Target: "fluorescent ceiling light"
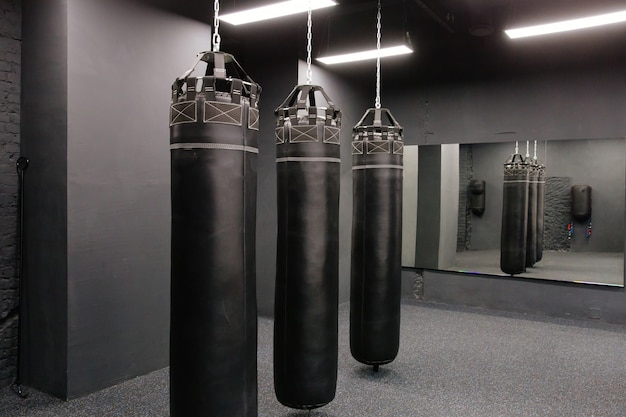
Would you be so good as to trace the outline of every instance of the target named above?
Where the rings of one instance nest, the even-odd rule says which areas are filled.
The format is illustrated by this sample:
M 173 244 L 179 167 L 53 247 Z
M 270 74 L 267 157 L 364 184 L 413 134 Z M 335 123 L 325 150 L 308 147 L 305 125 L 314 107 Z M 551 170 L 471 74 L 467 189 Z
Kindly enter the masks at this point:
M 624 22 L 626 21 L 626 10 L 618 12 L 582 18 L 546 24 L 534 26 L 505 30 L 505 33 L 512 39 L 534 36 L 588 28 L 610 24 Z
M 272 4 L 265 6 L 227 14 L 220 15 L 219 20 L 235 25 L 240 25 L 265 20 L 276 18 L 308 11 L 310 6 L 312 10 L 314 10 L 337 5 L 336 1 L 328 0 L 291 0 Z
M 321 57 L 317 58 L 317 60 L 325 64 L 330 65 L 351 62 L 374 59 L 380 56 L 381 58 L 412 53 L 414 51 L 405 45 L 401 45 L 392 47 L 382 48 L 379 50 L 376 49 L 364 51 L 333 56 Z

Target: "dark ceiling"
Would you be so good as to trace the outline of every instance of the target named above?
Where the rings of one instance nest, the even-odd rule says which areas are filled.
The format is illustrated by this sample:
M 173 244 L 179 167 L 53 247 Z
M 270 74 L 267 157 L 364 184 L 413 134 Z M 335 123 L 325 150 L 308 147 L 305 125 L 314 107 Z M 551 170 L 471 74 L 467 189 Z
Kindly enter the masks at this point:
M 464 78 L 510 76 L 517 73 L 558 70 L 574 67 L 625 64 L 626 60 L 626 23 L 599 28 L 535 38 L 511 40 L 503 33 L 503 29 L 595 14 L 626 10 L 626 0 L 382 0 L 382 44 L 393 43 L 408 36 L 416 53 L 409 56 L 383 60 L 384 76 L 401 79 L 418 78 L 429 80 L 456 80 Z M 352 48 L 375 47 L 376 37 L 376 0 L 338 0 L 338 6 L 314 12 L 313 39 L 313 57 Z M 291 45 L 301 51 L 300 57 L 304 59 L 306 48 L 306 15 L 298 15 L 282 19 L 235 27 L 222 23 L 223 50 L 247 44 L 278 51 Z M 176 7 L 179 12 L 200 20 L 212 21 L 212 2 L 195 0 L 178 1 L 175 6 L 166 0 L 144 0 L 160 2 L 170 8 Z M 359 64 L 332 66 L 331 71 L 353 77 L 372 73 L 372 62 Z M 226 12 L 264 4 L 272 0 L 220 0 L 221 12 Z

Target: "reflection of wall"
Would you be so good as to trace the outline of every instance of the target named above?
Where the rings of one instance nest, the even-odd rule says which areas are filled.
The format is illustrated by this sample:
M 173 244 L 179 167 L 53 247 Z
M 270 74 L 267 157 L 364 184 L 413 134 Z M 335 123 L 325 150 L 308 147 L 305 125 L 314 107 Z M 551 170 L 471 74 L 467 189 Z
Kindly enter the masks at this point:
M 402 265 L 411 267 L 415 266 L 415 252 L 416 238 L 417 216 L 414 214 L 417 213 L 417 189 L 418 167 L 418 146 L 414 145 L 406 145 L 404 149 L 403 159 L 404 163 L 403 178 L 402 239 Z
M 570 184 L 586 184 L 592 186 L 593 206 L 593 236 L 588 240 L 584 238 L 584 224 L 577 224 L 577 232 L 571 243 L 571 251 L 592 251 L 621 252 L 624 247 L 624 200 L 625 144 L 623 139 L 613 139 L 595 140 L 547 141 L 547 154 L 540 143 L 539 159 L 546 162 L 546 177 L 565 177 L 570 179 Z M 472 235 L 471 246 L 472 250 L 499 249 L 501 225 L 503 162 L 514 149 L 512 143 L 473 144 L 474 177 L 487 181 L 487 191 L 486 210 L 482 217 L 474 216 L 472 220 Z M 567 230 L 567 222 L 559 226 L 564 235 Z M 525 154 L 525 142 L 521 148 Z
M 418 200 L 415 262 L 417 266 L 426 268 L 443 269 L 451 266 L 454 262 L 456 250 L 458 197 L 458 185 L 459 149 L 458 145 L 419 146 L 418 163 L 420 168 L 418 179 Z
M 460 145 L 459 154 L 459 207 L 458 220 L 457 251 L 469 250 L 471 243 L 471 232 L 472 214 L 469 208 L 469 195 L 468 188 L 470 180 L 474 178 L 473 169 L 472 145 Z
M 441 158 L 442 162 L 441 183 L 441 208 L 439 258 L 439 268 L 447 268 L 451 266 L 455 263 L 456 245 L 458 229 L 457 226 L 459 199 L 459 145 L 453 144 L 441 145 Z

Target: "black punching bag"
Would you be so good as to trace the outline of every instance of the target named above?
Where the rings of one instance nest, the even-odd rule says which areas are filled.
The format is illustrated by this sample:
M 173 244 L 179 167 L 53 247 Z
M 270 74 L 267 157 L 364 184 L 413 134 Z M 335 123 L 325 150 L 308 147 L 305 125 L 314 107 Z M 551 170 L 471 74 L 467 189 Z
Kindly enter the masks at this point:
M 485 212 L 486 188 L 486 182 L 482 180 L 472 179 L 469 183 L 468 187 L 469 197 L 469 206 L 472 213 L 478 216 L 482 216 Z
M 503 272 L 512 275 L 524 272 L 526 261 L 526 247 L 528 204 L 529 169 L 524 157 L 518 153 L 514 153 L 507 160 L 504 165 L 502 222 L 501 237 L 501 252 L 500 267 Z
M 340 142 L 339 138 L 341 113 L 319 85 L 298 85 L 277 110 L 276 145 L 278 213 L 277 258 L 275 297 L 274 358 L 274 382 L 277 399 L 286 406 L 298 409 L 312 409 L 329 403 L 335 396 L 337 373 L 338 345 L 338 223 L 340 179 Z M 325 108 L 315 101 L 320 100 L 327 102 Z
M 354 128 L 352 147 L 353 203 L 350 307 L 350 346 L 352 355 L 357 361 L 374 367 L 391 362 L 396 357 L 399 347 L 400 323 L 402 212 L 403 149 L 402 128 L 387 109 L 368 109 Z
M 170 385 L 170 412 L 172 417 L 257 417 L 257 372 L 256 368 L 257 330 L 255 272 L 255 245 L 258 111 L 257 106 L 259 86 L 250 79 L 231 55 L 218 52 L 199 53 L 199 60 L 207 63 L 206 76 L 190 77 L 193 68 L 174 82 L 170 124 L 172 225 L 171 282 Z
M 538 166 L 537 161 L 527 157 L 529 174 L 528 193 L 528 201 L 527 205 L 528 209 L 527 220 L 526 256 L 525 267 L 532 267 L 536 263 L 537 247 L 537 212 L 538 174 Z
M 574 220 L 578 222 L 587 222 L 591 218 L 592 196 L 591 192 L 592 190 L 589 185 L 573 185 L 571 188 L 570 194 L 571 214 Z
M 546 182 L 545 181 L 545 166 L 537 162 L 537 173 L 538 171 L 537 180 L 537 225 L 536 232 L 537 236 L 536 247 L 536 263 L 542 260 L 543 251 L 544 233 L 545 205 Z

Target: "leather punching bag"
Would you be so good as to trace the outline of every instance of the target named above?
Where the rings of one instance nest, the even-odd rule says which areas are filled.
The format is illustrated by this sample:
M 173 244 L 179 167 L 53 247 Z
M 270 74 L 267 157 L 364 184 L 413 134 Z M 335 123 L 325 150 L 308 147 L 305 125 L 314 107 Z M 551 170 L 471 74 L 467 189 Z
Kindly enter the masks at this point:
M 474 215 L 481 216 L 485 213 L 486 187 L 486 182 L 483 180 L 471 179 L 468 185 L 469 203 L 469 207 L 471 211 Z
M 386 364 L 394 360 L 399 350 L 400 322 L 402 213 L 403 148 L 402 128 L 387 109 L 368 109 L 354 128 L 352 147 L 353 201 L 350 312 L 350 347 L 352 355 L 359 362 L 374 366 L 375 372 L 379 365 Z
M 258 109 L 257 105 L 259 86 L 250 79 L 231 55 L 218 52 L 206 52 L 198 55 L 199 61 L 207 62 L 207 74 L 201 77 L 190 77 L 195 66 L 174 82 L 170 124 L 172 224 L 171 273 L 170 390 L 170 412 L 172 417 L 257 417 L 257 324 L 255 274 L 255 246 Z
M 526 248 L 528 205 L 529 168 L 524 157 L 518 153 L 514 153 L 507 160 L 504 165 L 502 222 L 501 235 L 501 252 L 500 267 L 503 272 L 512 275 L 524 272 L 526 261 Z
M 298 85 L 276 111 L 277 117 L 276 137 L 278 216 L 277 261 L 275 295 L 274 360 L 274 382 L 277 399 L 284 405 L 298 409 L 312 409 L 329 403 L 335 396 L 337 376 L 338 342 L 338 225 L 340 174 L 340 142 L 339 138 L 341 114 L 320 86 L 310 85 Z M 327 102 L 327 107 L 320 107 L 316 102 L 318 94 Z
M 536 232 L 537 236 L 536 251 L 536 263 L 542 260 L 543 253 L 544 231 L 545 207 L 545 195 L 546 191 L 545 172 L 545 166 L 539 163 L 538 164 L 537 169 L 538 173 L 537 180 L 537 225 Z
M 570 193 L 571 215 L 576 222 L 586 222 L 591 218 L 592 202 L 592 188 L 588 185 L 573 185 L 571 188 Z
M 536 161 L 528 157 L 529 166 L 528 203 L 527 226 L 526 251 L 526 267 L 532 267 L 536 263 L 537 247 L 537 213 L 538 175 L 538 165 Z

